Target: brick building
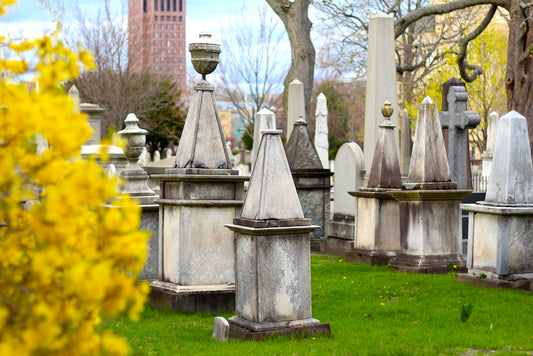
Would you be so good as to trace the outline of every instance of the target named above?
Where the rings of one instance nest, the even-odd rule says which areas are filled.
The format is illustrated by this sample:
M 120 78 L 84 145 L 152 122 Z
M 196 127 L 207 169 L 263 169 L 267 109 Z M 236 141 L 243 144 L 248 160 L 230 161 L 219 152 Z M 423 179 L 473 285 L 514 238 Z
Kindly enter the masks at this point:
M 156 74 L 168 75 L 179 83 L 186 83 L 186 65 L 185 4 L 186 0 L 129 0 L 128 9 L 129 60 L 135 70 L 140 71 L 144 69 Z

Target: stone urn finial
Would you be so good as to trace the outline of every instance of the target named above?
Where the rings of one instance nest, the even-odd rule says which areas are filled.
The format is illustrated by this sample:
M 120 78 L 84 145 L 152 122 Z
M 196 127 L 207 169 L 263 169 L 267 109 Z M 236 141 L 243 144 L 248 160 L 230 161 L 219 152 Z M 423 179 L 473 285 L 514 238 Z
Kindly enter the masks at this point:
M 122 130 L 118 132 L 121 136 L 125 138 L 126 142 L 125 150 L 125 155 L 128 160 L 128 164 L 125 170 L 142 169 L 138 164 L 139 159 L 144 147 L 146 142 L 146 138 L 147 130 L 139 128 L 138 125 L 139 120 L 134 113 L 129 113 L 125 121 L 126 127 Z
M 216 68 L 219 62 L 219 57 L 221 50 L 221 45 L 212 41 L 212 34 L 205 32 L 200 33 L 198 42 L 190 43 L 189 48 L 191 55 L 191 61 L 196 71 L 202 75 L 202 79 L 206 80 L 206 75 L 212 73 Z
M 390 118 L 392 115 L 394 111 L 394 109 L 389 101 L 385 101 L 384 104 L 384 105 L 381 110 L 382 114 L 386 120 L 390 120 Z

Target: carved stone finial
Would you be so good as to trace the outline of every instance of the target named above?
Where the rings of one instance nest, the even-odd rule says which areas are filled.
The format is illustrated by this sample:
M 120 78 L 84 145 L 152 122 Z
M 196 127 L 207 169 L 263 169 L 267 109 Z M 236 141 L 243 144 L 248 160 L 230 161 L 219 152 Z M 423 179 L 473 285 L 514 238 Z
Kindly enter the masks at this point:
M 198 42 L 190 43 L 189 48 L 191 55 L 191 61 L 196 71 L 202 75 L 202 79 L 205 80 L 207 74 L 212 73 L 216 68 L 219 62 L 219 57 L 221 50 L 221 45 L 213 42 L 211 38 L 211 34 L 206 32 L 200 33 Z
M 382 114 L 386 119 L 390 119 L 394 111 L 394 109 L 389 101 L 385 101 L 384 104 L 384 105 L 381 110 Z

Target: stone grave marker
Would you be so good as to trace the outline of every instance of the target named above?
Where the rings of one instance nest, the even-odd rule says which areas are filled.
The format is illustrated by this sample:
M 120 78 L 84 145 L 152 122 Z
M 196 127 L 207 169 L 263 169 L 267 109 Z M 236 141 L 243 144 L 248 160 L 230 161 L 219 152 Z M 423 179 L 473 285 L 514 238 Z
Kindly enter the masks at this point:
M 480 282 L 485 285 L 529 289 L 533 286 L 533 239 L 531 233 L 533 229 L 533 169 L 526 118 L 514 111 L 512 111 L 500 118 L 493 159 L 485 200 L 474 204 L 462 204 L 462 209 L 469 212 L 469 225 L 467 263 L 469 275 L 458 276 L 459 280 L 465 280 L 478 284 L 478 277 L 483 276 L 488 280 Z
M 230 337 L 260 340 L 269 335 L 293 335 L 297 337 L 305 337 L 316 334 L 330 334 L 329 324 L 321 324 L 319 320 L 312 318 L 310 260 L 310 232 L 318 228 L 305 218 L 292 177 L 280 137 L 281 131 L 264 131 L 241 215 L 225 226 L 235 233 L 236 303 L 235 307 L 236 315 L 229 319 L 230 329 Z
M 335 176 L 333 208 L 333 219 L 327 222 L 326 231 L 327 238 L 321 241 L 320 249 L 322 253 L 338 255 L 343 255 L 351 248 L 354 241 L 354 234 L 356 226 L 357 214 L 357 198 L 352 197 L 348 192 L 353 192 L 359 190 L 364 184 L 365 165 L 363 152 L 358 144 L 354 142 L 349 142 L 342 145 L 337 152 L 333 167 L 336 167 Z
M 293 128 L 296 122 L 300 119 L 306 120 L 307 116 L 305 107 L 304 84 L 300 81 L 298 79 L 294 79 L 289 85 L 288 95 L 288 99 L 287 122 L 287 140 L 289 139 L 292 133 Z
M 240 175 L 232 167 L 215 101 L 214 89 L 206 80 L 206 75 L 215 70 L 220 52 L 220 45 L 213 43 L 210 34 L 202 33 L 198 43 L 191 43 L 189 47 L 194 68 L 202 75 L 202 80 L 196 85 L 178 148 L 173 168 L 166 169 L 164 174 L 154 176 L 160 183 L 161 198 L 157 201 L 160 205 L 161 272 L 158 280 L 151 283 L 150 299 L 154 307 L 189 312 L 203 311 L 216 312 L 225 312 L 234 308 L 235 296 L 234 244 L 232 233 L 223 227 L 224 223 L 230 223 L 242 207 L 244 195 L 244 181 L 249 178 Z
M 458 190 L 456 181 L 452 183 L 446 155 L 436 104 L 431 98 L 426 97 L 419 106 L 419 111 L 412 154 L 407 182 L 402 185 L 402 190 L 388 193 L 400 202 L 400 241 L 401 251 L 389 261 L 390 265 L 400 270 L 418 273 L 445 273 L 450 271 L 449 265 L 454 265 L 461 269 L 465 269 L 465 258 L 462 253 L 461 242 L 461 217 L 459 207 L 462 199 L 472 192 L 468 190 Z
M 322 93 L 320 93 L 317 98 L 315 117 L 316 118 L 314 144 L 321 162 L 324 169 L 329 169 L 329 152 L 328 129 L 328 116 L 327 101 L 326 96 Z

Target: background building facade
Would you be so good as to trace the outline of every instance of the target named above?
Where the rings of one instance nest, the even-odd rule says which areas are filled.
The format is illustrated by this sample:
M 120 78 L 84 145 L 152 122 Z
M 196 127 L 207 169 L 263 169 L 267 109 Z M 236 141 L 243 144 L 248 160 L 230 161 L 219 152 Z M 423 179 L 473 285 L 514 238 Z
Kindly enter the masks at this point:
M 185 84 L 186 78 L 186 51 L 185 0 L 129 0 L 128 9 L 128 25 L 129 45 L 128 50 L 129 60 L 135 71 L 147 70 L 156 74 L 167 75 L 177 82 Z

